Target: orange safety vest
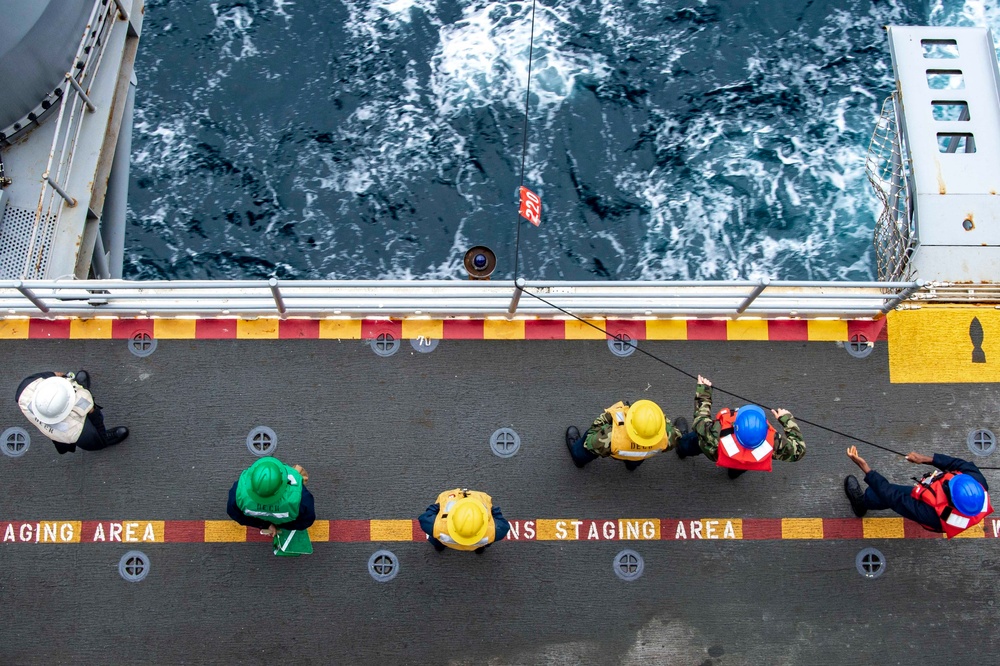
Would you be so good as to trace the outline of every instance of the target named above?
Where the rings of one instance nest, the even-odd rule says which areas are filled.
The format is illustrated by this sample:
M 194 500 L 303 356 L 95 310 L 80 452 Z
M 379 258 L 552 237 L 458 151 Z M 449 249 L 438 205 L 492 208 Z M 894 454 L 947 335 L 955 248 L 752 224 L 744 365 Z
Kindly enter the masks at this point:
M 456 489 L 443 492 L 439 495 L 436 501 L 440 508 L 434 522 L 432 536 L 447 547 L 463 551 L 473 551 L 480 547 L 486 546 L 495 540 L 495 521 L 491 513 L 492 505 L 492 497 L 482 492 L 456 488 Z M 489 517 L 487 533 L 479 542 L 471 545 L 460 544 L 453 540 L 447 530 L 447 516 L 455 502 L 465 497 L 470 497 L 481 502 L 486 506 Z
M 631 441 L 625 427 L 625 416 L 630 408 L 620 401 L 605 410 L 612 418 L 611 456 L 616 459 L 632 461 L 645 459 L 653 456 L 666 449 L 668 442 L 666 435 L 656 445 L 649 447 L 642 447 Z
M 988 492 L 985 492 L 985 500 L 982 510 L 974 516 L 969 516 L 961 513 L 952 505 L 944 487 L 949 480 L 962 473 L 934 471 L 927 474 L 914 486 L 910 496 L 932 507 L 940 520 L 942 529 L 946 535 L 950 539 L 980 522 L 993 511 L 990 501 Z M 921 525 L 930 531 L 936 531 L 931 528 Z
M 716 413 L 716 419 L 720 424 L 720 436 L 718 450 L 717 465 L 721 467 L 743 470 L 772 472 L 772 461 L 776 431 L 769 423 L 765 441 L 752 450 L 743 446 L 737 441 L 734 432 L 734 426 L 738 410 L 733 412 L 726 408 Z

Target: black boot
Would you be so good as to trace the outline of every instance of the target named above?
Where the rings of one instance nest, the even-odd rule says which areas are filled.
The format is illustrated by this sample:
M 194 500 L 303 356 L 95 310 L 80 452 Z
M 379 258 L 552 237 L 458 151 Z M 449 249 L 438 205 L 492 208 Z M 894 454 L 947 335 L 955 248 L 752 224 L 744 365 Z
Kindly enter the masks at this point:
M 442 552 L 446 550 L 446 546 L 445 546 L 439 542 L 433 542 L 432 540 L 431 544 L 437 552 Z
M 728 468 L 727 471 L 728 478 L 731 480 L 735 480 L 744 474 L 748 470 L 743 470 Z
M 124 440 L 129 436 L 129 431 L 127 427 L 122 426 L 116 427 L 107 431 L 107 441 L 109 446 L 118 444 Z
M 90 388 L 90 378 L 88 373 L 84 370 L 80 370 L 75 373 L 74 378 L 77 384 L 87 390 L 91 389 Z
M 484 554 L 485 550 L 485 546 L 477 548 L 476 548 L 474 552 L 478 555 L 480 555 Z
M 572 446 L 579 440 L 581 436 L 578 428 L 574 426 L 571 426 L 567 428 L 565 435 L 565 440 L 566 446 L 572 458 Z M 573 458 L 574 464 L 579 468 L 583 468 L 585 465 L 578 462 L 574 456 Z
M 844 487 L 845 493 L 850 501 L 851 507 L 855 515 L 860 518 L 865 516 L 868 509 L 864 502 L 864 493 L 857 478 L 852 475 L 848 475 L 844 481 Z

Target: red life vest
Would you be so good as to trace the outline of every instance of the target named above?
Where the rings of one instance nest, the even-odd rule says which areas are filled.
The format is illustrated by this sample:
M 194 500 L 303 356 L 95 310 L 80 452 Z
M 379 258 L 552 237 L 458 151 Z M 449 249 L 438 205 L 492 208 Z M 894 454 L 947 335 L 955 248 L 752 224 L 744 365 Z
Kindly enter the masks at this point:
M 721 429 L 718 450 L 717 465 L 721 467 L 743 470 L 772 472 L 772 461 L 776 431 L 769 423 L 765 441 L 752 450 L 743 446 L 737 441 L 734 432 L 734 425 L 737 412 L 724 408 L 715 415 Z
M 973 516 L 962 514 L 951 503 L 945 491 L 945 484 L 960 473 L 935 471 L 925 475 L 911 491 L 911 497 L 923 502 L 933 508 L 940 520 L 942 530 L 949 539 L 982 521 L 993 509 L 987 492 L 982 510 L 977 514 Z M 938 531 L 926 526 L 921 526 L 930 531 Z

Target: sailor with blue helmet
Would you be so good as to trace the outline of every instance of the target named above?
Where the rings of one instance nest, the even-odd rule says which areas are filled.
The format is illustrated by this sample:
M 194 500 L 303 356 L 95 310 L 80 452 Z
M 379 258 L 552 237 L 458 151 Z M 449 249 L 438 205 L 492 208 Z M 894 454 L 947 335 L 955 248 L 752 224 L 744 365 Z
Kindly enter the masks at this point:
M 693 430 L 682 437 L 676 450 L 680 458 L 703 453 L 722 467 L 726 468 L 730 479 L 737 478 L 747 471 L 772 471 L 772 458 L 793 463 L 805 456 L 806 446 L 800 430 L 791 413 L 784 409 L 770 410 L 784 430 L 782 434 L 769 424 L 764 409 L 756 405 L 746 405 L 735 410 L 725 408 L 712 416 L 712 382 L 706 378 L 699 375 L 695 399 L 696 405 Z

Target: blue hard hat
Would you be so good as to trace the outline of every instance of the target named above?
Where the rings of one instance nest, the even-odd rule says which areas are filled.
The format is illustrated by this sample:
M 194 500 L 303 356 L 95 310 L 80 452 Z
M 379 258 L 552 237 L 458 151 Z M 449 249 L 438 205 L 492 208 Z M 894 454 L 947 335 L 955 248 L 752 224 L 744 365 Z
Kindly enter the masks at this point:
M 985 499 L 985 491 L 981 484 L 971 477 L 965 474 L 958 474 L 949 481 L 949 488 L 953 505 L 958 511 L 967 516 L 976 516 L 984 509 Z
M 747 405 L 737 410 L 734 428 L 735 436 L 739 444 L 748 449 L 755 449 L 764 442 L 768 431 L 768 426 L 764 410 L 756 405 Z

